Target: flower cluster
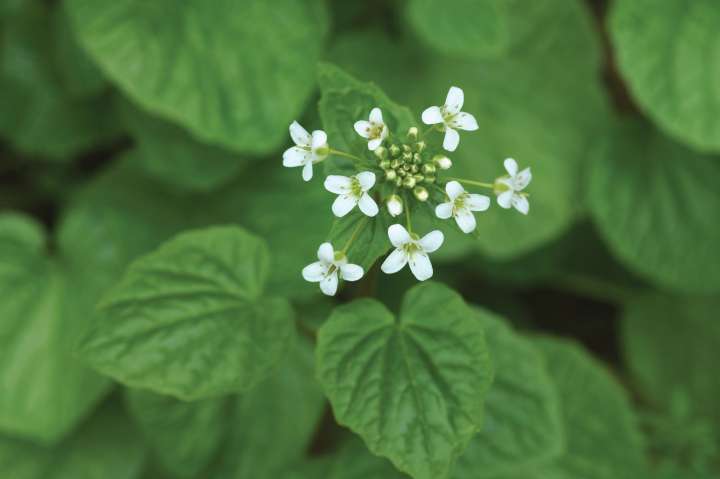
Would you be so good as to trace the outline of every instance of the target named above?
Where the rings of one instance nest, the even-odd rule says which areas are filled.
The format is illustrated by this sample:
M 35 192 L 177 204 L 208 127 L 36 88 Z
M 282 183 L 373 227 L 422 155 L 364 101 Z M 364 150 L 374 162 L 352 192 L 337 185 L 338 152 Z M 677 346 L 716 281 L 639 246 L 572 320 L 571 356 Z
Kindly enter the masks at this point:
M 290 124 L 290 135 L 295 145 L 283 153 L 283 165 L 287 167 L 301 167 L 304 181 L 312 180 L 314 165 L 334 155 L 353 159 L 359 172 L 352 176 L 328 175 L 324 182 L 324 189 L 337 196 L 331 206 L 332 214 L 341 219 L 357 207 L 367 218 L 383 214 L 378 204 L 385 206 L 385 212 L 393 219 L 405 214 L 405 225 L 396 222 L 388 228 L 388 239 L 394 249 L 380 266 L 385 274 L 397 273 L 407 265 L 419 281 L 427 280 L 434 274 L 429 254 L 442 247 L 444 236 L 440 230 L 433 230 L 421 237 L 412 230 L 411 211 L 421 204 L 430 204 L 437 218 L 443 220 L 452 218 L 463 233 L 472 233 L 477 227 L 475 213 L 486 211 L 491 205 L 491 197 L 467 191 L 463 185 L 487 188 L 495 194 L 498 205 L 505 209 L 513 208 L 526 216 L 529 211 L 528 194 L 524 191 L 532 179 L 530 168 L 520 170 L 516 161 L 510 157 L 504 160 L 505 174 L 491 183 L 444 175 L 454 164 L 442 151 L 453 152 L 459 147 L 460 131 L 476 131 L 479 127 L 474 115 L 461 111 L 464 101 L 463 90 L 454 86 L 449 89 L 444 105 L 428 107 L 422 114 L 422 122 L 430 127 L 422 133 L 415 127 L 411 127 L 403 138 L 393 135 L 383 118 L 383 113 L 379 107 L 371 108 L 367 120 L 357 120 L 353 126 L 356 133 L 366 140 L 373 167 L 369 167 L 367 158 L 330 148 L 326 132 L 319 130 L 308 133 L 297 121 Z M 335 250 L 330 242 L 322 243 L 317 253 L 318 260 L 303 269 L 302 274 L 307 281 L 319 283 L 321 291 L 327 295 L 335 295 L 340 280 L 357 281 L 364 275 L 363 267 L 348 262 L 347 252 L 355 238 L 355 233 L 342 250 Z M 442 149 L 431 141 L 433 132 L 443 133 Z

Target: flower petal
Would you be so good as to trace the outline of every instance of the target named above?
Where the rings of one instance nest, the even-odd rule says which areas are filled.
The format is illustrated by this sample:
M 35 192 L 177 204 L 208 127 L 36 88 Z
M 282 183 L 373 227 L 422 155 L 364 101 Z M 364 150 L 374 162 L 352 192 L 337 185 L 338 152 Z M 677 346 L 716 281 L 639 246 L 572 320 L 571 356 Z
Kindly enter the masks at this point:
M 283 166 L 288 167 L 298 167 L 304 165 L 309 159 L 311 153 L 309 151 L 299 147 L 295 146 L 288 149 L 283 153 Z
M 443 148 L 448 151 L 452 152 L 456 150 L 459 143 L 459 133 L 455 130 L 447 126 L 445 133 L 443 144 Z
M 370 128 L 371 126 L 369 122 L 365 120 L 359 120 L 354 123 L 354 129 L 361 137 L 365 138 L 369 138 L 370 132 Z
M 383 119 L 381 110 L 379 107 L 375 107 L 370 111 L 369 118 L 370 122 L 377 124 L 383 124 Z
M 319 260 L 328 264 L 332 263 L 334 259 L 334 248 L 330 242 L 325 242 L 320 245 L 317 254 Z
M 528 167 L 518 173 L 515 178 L 514 185 L 516 191 L 523 190 L 530 182 L 532 178 L 532 175 L 529 167 Z
M 371 152 L 372 151 L 376 150 L 382 143 L 383 141 L 383 137 L 374 139 L 368 141 L 368 148 Z
M 473 214 L 468 208 L 463 208 L 458 210 L 454 216 L 457 224 L 460 229 L 465 233 L 469 233 L 473 231 L 476 227 L 476 220 Z
M 322 130 L 315 130 L 312 134 L 312 138 L 311 145 L 313 150 L 314 150 L 327 145 L 327 134 Z
M 336 294 L 338 286 L 338 279 L 337 270 L 331 274 L 327 275 L 320 283 L 320 289 L 325 295 L 332 296 Z
M 358 198 L 351 195 L 344 194 L 338 196 L 332 205 L 332 211 L 335 216 L 339 217 L 343 217 L 349 213 L 358 203 Z
M 460 112 L 464 102 L 464 94 L 462 89 L 458 87 L 452 86 L 451 87 L 448 92 L 445 103 L 445 111 L 453 115 Z
M 373 217 L 377 215 L 379 211 L 378 205 L 372 197 L 366 193 L 363 194 L 358 202 L 358 205 L 362 213 L 370 217 Z
M 362 267 L 358 265 L 354 264 L 346 264 L 340 267 L 341 277 L 346 281 L 356 281 L 362 278 L 364 271 Z
M 296 145 L 310 147 L 311 145 L 311 136 L 297 121 L 293 121 L 289 127 L 290 135 L 292 139 Z
M 469 194 L 466 200 L 465 199 L 465 204 L 469 210 L 474 211 L 484 211 L 488 209 L 491 203 L 490 197 L 484 195 L 476 194 Z
M 444 236 L 442 232 L 438 230 L 434 230 L 424 236 L 420 239 L 419 243 L 425 252 L 430 253 L 435 251 L 440 248 L 444 241 Z
M 527 215 L 529 211 L 529 203 L 526 197 L 522 195 L 515 194 L 512 199 L 512 205 L 516 210 L 525 215 Z
M 432 277 L 433 273 L 433 270 L 431 262 L 427 254 L 420 252 L 416 252 L 410 255 L 409 262 L 410 268 L 415 277 L 420 281 L 424 281 Z
M 367 191 L 374 186 L 376 181 L 376 177 L 375 173 L 368 171 L 357 173 L 356 177 L 363 191 Z
M 381 265 L 381 269 L 384 273 L 389 274 L 395 273 L 399 271 L 406 265 L 408 261 L 408 257 L 406 253 L 403 249 L 397 248 L 389 255 Z
M 504 160 L 504 166 L 509 175 L 513 177 L 517 174 L 518 168 L 517 162 L 512 158 L 508 158 Z
M 436 216 L 441 219 L 447 219 L 452 216 L 453 204 L 452 202 L 440 203 L 436 208 L 435 211 Z
M 312 161 L 308 161 L 304 166 L 302 173 L 303 180 L 307 182 L 311 180 L 313 175 L 313 165 Z
M 479 127 L 475 118 L 473 115 L 465 112 L 460 112 L 453 116 L 450 125 L 451 127 L 467 131 L 473 131 L 478 130 Z
M 319 282 L 323 280 L 328 270 L 328 264 L 321 261 L 319 261 L 310 264 L 303 268 L 302 273 L 303 278 L 307 281 L 312 282 Z
M 402 225 L 398 224 L 392 224 L 388 229 L 388 235 L 391 242 L 396 248 L 401 246 L 407 243 L 411 240 L 410 236 L 407 230 Z
M 348 177 L 339 175 L 328 175 L 324 182 L 324 186 L 329 192 L 337 194 L 346 194 L 350 192 L 352 180 Z
M 443 122 L 442 112 L 438 106 L 432 106 L 423 111 L 422 116 L 422 120 L 424 124 L 431 125 L 441 123 Z
M 465 193 L 465 190 L 461 184 L 457 181 L 451 181 L 446 184 L 446 192 L 450 200 L 453 201 L 458 197 L 464 193 Z
M 507 190 L 498 195 L 497 200 L 499 206 L 506 209 L 510 208 L 512 205 L 513 197 L 515 194 L 513 190 Z

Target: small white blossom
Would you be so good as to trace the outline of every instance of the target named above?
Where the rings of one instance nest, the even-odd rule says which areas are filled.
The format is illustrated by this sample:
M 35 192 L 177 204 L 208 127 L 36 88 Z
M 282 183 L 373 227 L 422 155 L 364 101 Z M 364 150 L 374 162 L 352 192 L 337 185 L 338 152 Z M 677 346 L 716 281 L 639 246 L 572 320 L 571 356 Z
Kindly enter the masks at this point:
M 342 217 L 346 215 L 357 205 L 364 214 L 368 216 L 376 216 L 380 210 L 373 198 L 367 193 L 375 184 L 376 178 L 374 173 L 367 171 L 350 177 L 335 175 L 331 175 L 326 178 L 324 185 L 327 190 L 338 195 L 332 206 L 332 210 L 335 216 Z
M 451 181 L 446 184 L 446 192 L 450 201 L 437 206 L 435 212 L 438 218 L 443 219 L 454 218 L 459 228 L 465 233 L 471 233 L 476 227 L 476 220 L 473 211 L 484 211 L 488 209 L 490 205 L 490 198 L 486 196 L 477 194 L 470 194 L 456 181 Z
M 504 166 L 509 176 L 498 178 L 496 182 L 497 203 L 503 208 L 508 209 L 513 207 L 521 213 L 527 215 L 529 211 L 529 203 L 526 194 L 520 192 L 530 183 L 532 177 L 531 172 L 529 167 L 519 172 L 517 162 L 511 158 L 507 158 L 504 162 Z M 498 185 L 503 185 L 499 188 L 498 189 Z
M 354 128 L 357 133 L 364 138 L 368 139 L 368 149 L 372 151 L 376 150 L 381 145 L 383 141 L 388 135 L 388 127 L 384 124 L 381 110 L 377 106 L 371 110 L 369 117 L 369 121 L 361 120 L 354 123 Z
M 313 164 L 323 160 L 329 155 L 329 148 L 327 142 L 327 136 L 325 132 L 321 130 L 315 130 L 310 134 L 295 120 L 289 127 L 291 137 L 296 145 L 286 150 L 283 155 L 283 166 L 288 167 L 303 167 L 302 176 L 305 181 L 310 181 L 313 175 Z
M 320 289 L 325 295 L 332 296 L 336 294 L 339 280 L 338 275 L 345 281 L 356 281 L 362 278 L 364 271 L 359 265 L 347 263 L 347 258 L 343 252 L 335 252 L 330 242 L 326 242 L 320 245 L 317 254 L 319 261 L 310 264 L 302 270 L 303 277 L 306 281 L 319 283 Z
M 460 111 L 464 101 L 464 95 L 462 89 L 452 86 L 448 92 L 445 103 L 442 107 L 432 106 L 426 109 L 422 114 L 422 120 L 426 125 L 442 124 L 441 130 L 446 132 L 443 143 L 443 148 L 450 152 L 455 151 L 459 143 L 459 134 L 456 130 L 474 131 L 478 129 L 477 121 L 473 115 Z
M 388 235 L 391 242 L 396 249 L 388 256 L 381 266 L 381 270 L 388 275 L 399 271 L 408 263 L 413 274 L 420 282 L 429 279 L 433 274 L 433 269 L 428 254 L 437 250 L 443 244 L 444 236 L 441 231 L 435 230 L 420 238 L 416 235 L 409 233 L 401 224 L 392 224 L 388 230 Z
M 403 213 L 403 204 L 402 200 L 399 196 L 394 194 L 390 196 L 386 203 L 387 208 L 388 212 L 392 217 L 396 217 Z

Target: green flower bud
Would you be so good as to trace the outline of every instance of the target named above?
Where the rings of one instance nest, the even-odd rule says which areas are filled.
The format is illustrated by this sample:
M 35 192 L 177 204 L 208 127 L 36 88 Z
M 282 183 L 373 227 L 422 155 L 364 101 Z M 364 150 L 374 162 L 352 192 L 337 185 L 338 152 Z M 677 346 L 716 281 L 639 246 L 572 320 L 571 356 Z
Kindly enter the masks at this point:
M 413 160 L 412 158 L 413 163 L 419 164 L 422 163 L 422 158 L 420 154 L 419 153 L 415 153 L 414 155 L 413 153 Z
M 401 187 L 403 183 L 403 179 L 398 177 L 397 179 L 396 177 L 395 183 L 397 187 Z
M 433 157 L 433 162 L 441 169 L 445 170 L 449 169 L 452 165 L 452 161 L 446 156 L 442 155 L 437 155 Z
M 416 182 L 415 178 L 411 176 L 407 176 L 403 179 L 402 184 L 402 186 L 409 189 L 413 188 L 415 186 Z
M 395 169 L 399 167 L 401 165 L 401 161 L 398 159 L 393 159 L 390 164 L 391 168 Z
M 401 150 L 400 149 L 397 145 L 394 144 L 390 146 L 389 151 L 392 158 L 397 157 L 400 153 Z
M 392 181 L 396 179 L 397 175 L 395 171 L 393 170 L 386 170 L 385 172 L 385 176 L 388 181 Z
M 391 164 L 390 160 L 382 160 L 379 164 L 380 168 L 384 170 L 387 170 L 391 168 Z
M 433 174 L 436 172 L 436 168 L 435 165 L 428 163 L 427 163 L 423 165 L 422 168 L 423 173 L 428 174 Z
M 411 127 L 410 129 L 409 127 L 407 134 L 407 138 L 411 141 L 416 141 L 418 137 L 418 129 L 415 127 Z
M 418 153 L 420 153 L 425 150 L 426 145 L 427 144 L 423 141 L 420 141 L 415 144 L 415 148 Z
M 416 164 L 414 164 L 410 166 L 410 171 L 413 173 L 417 173 L 419 170 L 419 166 Z
M 425 180 L 424 176 L 419 174 L 418 174 L 413 175 L 413 176 L 417 183 L 422 182 Z
M 402 147 L 404 153 L 411 153 L 412 151 L 411 147 L 407 144 L 403 144 Z
M 404 169 L 400 168 L 396 170 L 397 175 L 401 177 L 405 177 L 407 174 L 407 173 Z
M 413 157 L 412 153 L 406 152 L 402 154 L 402 160 L 405 162 L 411 162 Z
M 436 181 L 436 177 L 432 175 L 425 175 L 424 180 L 425 183 L 431 184 L 435 182 Z
M 421 186 L 418 186 L 414 188 L 413 193 L 416 198 L 417 199 L 422 202 L 426 202 L 429 197 L 429 194 L 426 188 L 425 188 Z
M 387 157 L 388 152 L 386 148 L 382 146 L 381 146 L 374 150 L 374 154 L 381 160 L 385 160 Z

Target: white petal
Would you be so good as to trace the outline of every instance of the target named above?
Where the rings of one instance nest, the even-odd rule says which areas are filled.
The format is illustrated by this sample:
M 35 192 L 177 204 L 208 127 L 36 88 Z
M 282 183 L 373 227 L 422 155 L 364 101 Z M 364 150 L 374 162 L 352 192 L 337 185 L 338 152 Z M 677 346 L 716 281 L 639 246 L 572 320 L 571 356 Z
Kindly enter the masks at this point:
M 331 274 L 327 275 L 320 283 L 320 288 L 322 292 L 326 295 L 330 296 L 334 296 L 336 294 L 338 285 L 338 277 L 336 271 Z
M 380 138 L 373 139 L 368 141 L 368 148 L 371 152 L 372 151 L 376 150 L 382 143 L 383 139 L 382 137 Z
M 498 195 L 497 200 L 499 206 L 506 209 L 510 208 L 512 205 L 513 197 L 515 194 L 513 190 L 507 190 Z
M 358 265 L 354 264 L 346 264 L 340 267 L 340 271 L 343 279 L 347 281 L 356 281 L 362 278 L 364 272 L 363 268 Z
M 436 208 L 435 211 L 436 216 L 441 219 L 447 219 L 452 216 L 453 204 L 452 202 L 440 203 Z
M 469 194 L 467 199 L 465 201 L 465 206 L 472 211 L 484 211 L 488 209 L 491 203 L 490 197 L 484 195 L 476 194 Z
M 374 173 L 369 171 L 363 171 L 365 172 L 357 173 L 356 177 L 363 191 L 367 191 L 374 186 L 376 181 L 376 177 Z
M 532 178 L 532 174 L 531 173 L 530 168 L 526 168 L 521 171 L 516 175 L 514 183 L 515 191 L 519 191 L 525 188 L 530 182 Z
M 383 124 L 383 119 L 381 110 L 377 107 L 376 107 L 371 110 L 369 117 L 370 122 L 377 124 Z
M 330 265 L 334 260 L 334 250 L 332 244 L 329 242 L 323 242 L 320 246 L 317 252 L 318 259 Z
M 359 200 L 358 205 L 362 213 L 370 217 L 374 217 L 378 214 L 379 210 L 378 206 L 374 199 L 366 193 L 364 193 Z
M 402 225 L 398 224 L 392 224 L 388 229 L 388 235 L 391 242 L 396 248 L 401 246 L 407 243 L 411 240 L 410 236 L 407 230 Z
M 369 122 L 364 120 L 360 120 L 356 122 L 355 121 L 354 127 L 355 131 L 362 137 L 365 138 L 369 138 L 370 129 L 370 125 L 371 126 Z
M 308 160 L 310 156 L 310 152 L 302 148 L 296 146 L 288 149 L 283 153 L 283 166 L 288 167 L 298 167 L 304 165 Z
M 446 192 L 451 201 L 454 201 L 458 197 L 464 193 L 465 193 L 465 189 L 462 186 L 458 181 L 451 181 L 446 184 Z
M 403 268 L 408 261 L 407 253 L 402 249 L 398 248 L 393 251 L 385 260 L 381 266 L 382 271 L 387 274 L 392 274 L 397 272 Z
M 466 208 L 462 208 L 456 212 L 455 217 L 456 222 L 459 228 L 465 233 L 469 233 L 473 231 L 476 227 L 476 220 L 473 214 L 470 210 Z
M 339 195 L 333 203 L 332 206 L 332 211 L 335 216 L 339 217 L 343 217 L 349 213 L 357 204 L 359 199 L 354 196 L 348 195 Z
M 308 265 L 302 270 L 302 275 L 305 280 L 311 282 L 320 282 L 325 276 L 328 270 L 328 264 L 321 261 L 319 261 Z
M 479 127 L 475 118 L 472 114 L 461 112 L 453 116 L 450 126 L 461 130 L 470 131 L 476 131 Z
M 515 194 L 512 199 L 512 205 L 516 210 L 525 215 L 527 215 L 529 211 L 529 203 L 526 197 L 522 195 Z
M 309 181 L 312 179 L 313 173 L 313 163 L 309 160 L 305 165 L 302 172 L 302 176 L 304 180 L 305 181 Z
M 443 122 L 442 112 L 438 106 L 432 106 L 425 110 L 422 114 L 422 120 L 424 124 L 431 125 L 441 123 Z
M 296 145 L 311 147 L 311 136 L 297 121 L 293 121 L 289 128 L 290 135 Z
M 419 242 L 424 251 L 428 253 L 431 253 L 437 250 L 442 245 L 444 240 L 444 236 L 442 232 L 438 230 L 434 230 L 422 237 Z
M 420 281 L 424 281 L 432 277 L 433 273 L 432 265 L 427 254 L 420 252 L 415 252 L 409 259 L 410 268 L 415 277 Z
M 325 179 L 324 186 L 329 192 L 337 194 L 346 194 L 350 192 L 352 179 L 348 177 L 339 175 L 330 175 Z
M 383 140 L 388 137 L 389 133 L 389 128 L 388 130 L 387 126 L 384 126 L 381 132 L 380 138 Z
M 444 149 L 451 152 L 456 150 L 459 143 L 459 133 L 455 130 L 447 126 L 445 133 L 443 144 Z
M 508 158 L 504 160 L 504 166 L 506 170 L 510 176 L 514 176 L 517 174 L 518 168 L 517 162 L 512 158 Z
M 445 109 L 448 113 L 453 114 L 460 112 L 464 102 L 464 95 L 463 90 L 458 87 L 452 86 L 449 90 L 446 98 L 445 105 Z
M 327 145 L 327 134 L 322 130 L 315 130 L 312 134 L 312 140 L 311 145 L 313 150 L 314 150 Z

